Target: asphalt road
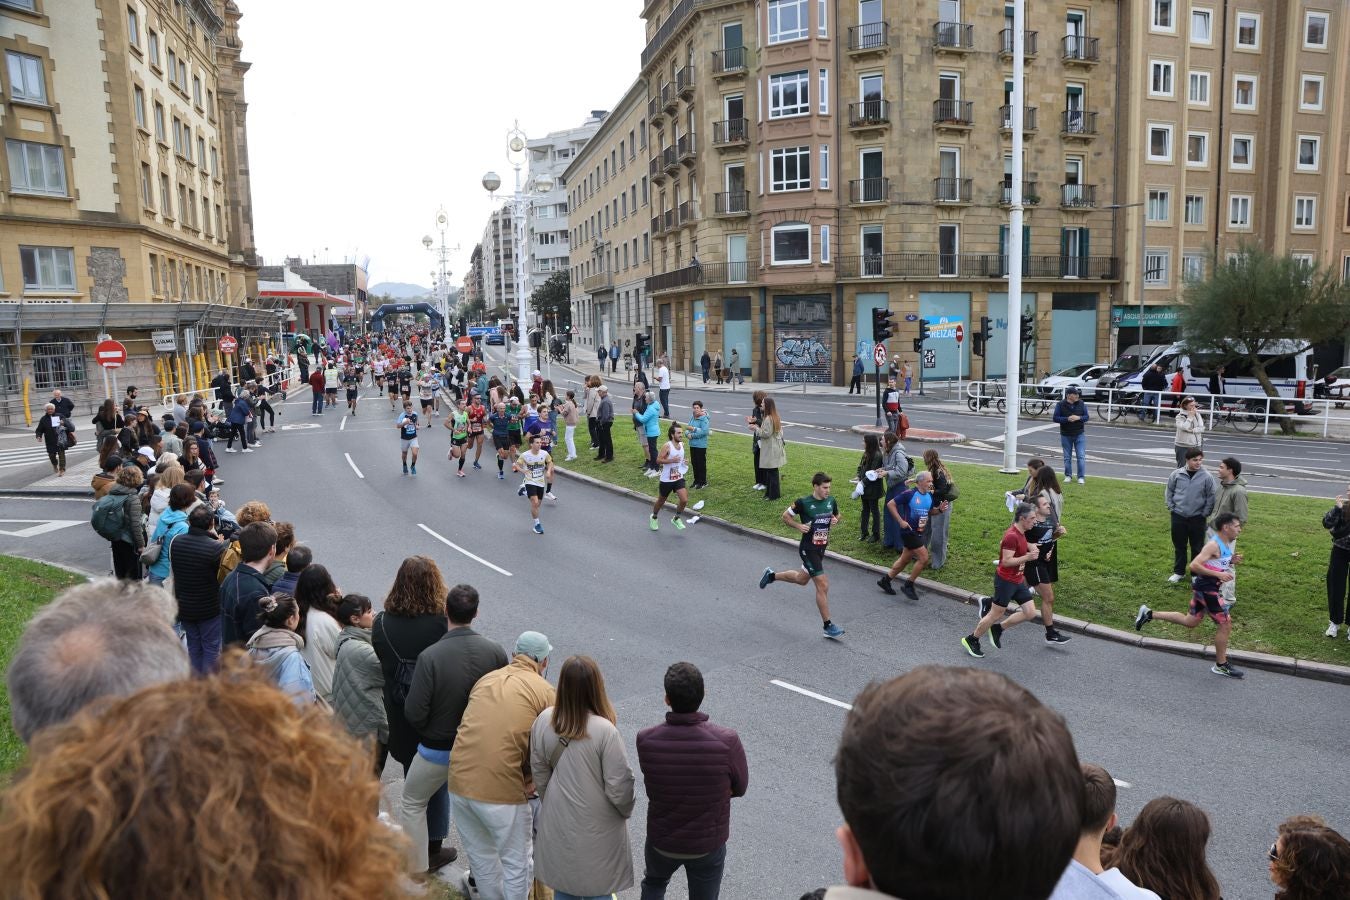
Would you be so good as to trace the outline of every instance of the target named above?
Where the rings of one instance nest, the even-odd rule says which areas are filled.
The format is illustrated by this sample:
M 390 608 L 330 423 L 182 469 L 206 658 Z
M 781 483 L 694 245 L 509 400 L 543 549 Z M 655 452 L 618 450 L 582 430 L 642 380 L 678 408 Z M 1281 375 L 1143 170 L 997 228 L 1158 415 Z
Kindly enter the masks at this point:
M 402 476 L 389 402 L 369 392 L 355 417 L 308 415 L 308 401 L 288 403 L 278 431 L 257 454 L 223 456 L 229 503 L 265 498 L 278 519 L 289 520 L 344 590 L 368 593 L 379 605 L 401 559 L 414 553 L 435 556 L 450 582 L 472 582 L 484 595 L 479 629 L 505 645 L 526 628 L 548 634 L 558 663 L 574 652 L 594 656 L 603 668 L 635 768 L 634 734 L 663 716 L 661 674 L 673 660 L 692 660 L 706 672 L 710 716 L 740 731 L 750 759 L 750 794 L 735 802 L 724 896 L 750 899 L 789 898 L 842 878 L 831 760 L 846 703 L 867 683 L 924 663 L 971 664 L 957 642 L 973 625 L 975 608 L 928 596 L 916 603 L 883 595 L 866 572 L 831 563 L 833 614 L 848 633 L 840 642 L 823 640 L 809 590 L 785 584 L 755 589 L 760 569 L 796 565 L 792 548 L 729 533 L 705 522 L 677 533 L 664 518 L 660 533 L 647 531 L 645 505 L 560 477 L 557 503 L 544 506 L 545 535 L 532 534 L 526 503 L 488 468 L 459 480 L 444 457 L 449 439 L 438 418 L 425 434 L 420 476 Z M 1009 674 L 1068 718 L 1082 759 L 1103 763 L 1121 782 L 1120 812 L 1127 823 L 1151 797 L 1170 793 L 1202 804 L 1214 821 L 1210 858 L 1229 898 L 1268 897 L 1265 855 L 1277 823 L 1292 813 L 1321 813 L 1346 828 L 1347 807 L 1334 775 L 1349 738 L 1344 687 L 1254 671 L 1242 683 L 1214 677 L 1200 661 L 1079 637 L 1064 647 L 1048 647 L 1031 627 L 1012 631 L 1003 649 L 977 664 Z M 0 551 L 107 571 L 106 545 L 87 528 L 88 501 L 5 498 L 0 524 Z M 646 801 L 640 800 L 630 826 L 639 869 Z

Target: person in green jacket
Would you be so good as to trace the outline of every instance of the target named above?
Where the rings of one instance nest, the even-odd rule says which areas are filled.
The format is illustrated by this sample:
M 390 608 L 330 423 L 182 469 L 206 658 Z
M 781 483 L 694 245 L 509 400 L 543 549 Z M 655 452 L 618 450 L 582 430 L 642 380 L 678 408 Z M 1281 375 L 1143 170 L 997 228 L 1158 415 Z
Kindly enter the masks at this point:
M 372 643 L 371 628 L 374 616 L 370 598 L 359 594 L 348 594 L 338 603 L 337 618 L 342 627 L 337 642 L 337 654 L 333 678 L 332 703 L 335 714 L 353 737 L 370 743 L 376 775 L 383 770 L 390 731 L 383 699 L 384 676 Z

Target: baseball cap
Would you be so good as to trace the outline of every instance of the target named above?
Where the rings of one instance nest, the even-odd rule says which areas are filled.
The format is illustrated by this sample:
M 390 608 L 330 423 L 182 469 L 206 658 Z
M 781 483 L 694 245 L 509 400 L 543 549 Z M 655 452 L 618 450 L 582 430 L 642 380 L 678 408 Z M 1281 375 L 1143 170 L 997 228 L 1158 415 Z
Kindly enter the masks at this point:
M 137 455 L 145 457 L 153 462 L 156 458 L 155 454 L 152 448 L 148 446 L 142 446 L 137 450 Z
M 514 646 L 514 654 L 525 654 L 537 662 L 541 662 L 547 658 L 553 649 L 546 636 L 541 633 L 533 631 L 525 631 L 517 639 Z

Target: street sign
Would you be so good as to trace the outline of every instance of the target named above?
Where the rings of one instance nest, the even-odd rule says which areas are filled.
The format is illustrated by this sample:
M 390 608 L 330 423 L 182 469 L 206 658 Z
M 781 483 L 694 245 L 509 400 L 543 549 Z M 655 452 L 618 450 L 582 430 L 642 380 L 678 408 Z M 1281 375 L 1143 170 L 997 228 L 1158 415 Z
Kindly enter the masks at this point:
M 936 351 L 933 349 L 925 349 L 923 357 L 923 368 L 928 369 L 936 368 Z
M 237 340 L 232 336 L 227 334 L 220 338 L 218 344 L 220 352 L 229 355 L 234 353 L 237 348 Z
M 873 358 L 876 366 L 880 367 L 886 364 L 887 360 L 887 349 L 885 344 L 878 342 L 873 349 Z
M 109 339 L 98 343 L 95 348 L 95 357 L 98 364 L 105 368 L 119 368 L 125 363 L 127 356 L 126 348 L 122 343 Z
M 157 330 L 151 332 L 152 343 L 156 352 L 177 352 L 177 339 L 176 332 L 172 330 Z
M 486 335 L 494 332 L 495 328 L 488 326 L 469 326 L 467 330 L 468 335 L 472 337 L 477 337 Z
M 905 321 L 912 322 L 917 321 L 919 317 L 917 314 L 912 313 L 905 315 Z
M 455 345 L 457 351 L 461 353 L 473 353 L 474 345 L 473 339 L 467 335 L 465 335 L 458 338 Z
M 964 334 L 964 330 L 962 325 L 958 323 L 954 330 L 955 341 L 959 344 L 963 341 Z

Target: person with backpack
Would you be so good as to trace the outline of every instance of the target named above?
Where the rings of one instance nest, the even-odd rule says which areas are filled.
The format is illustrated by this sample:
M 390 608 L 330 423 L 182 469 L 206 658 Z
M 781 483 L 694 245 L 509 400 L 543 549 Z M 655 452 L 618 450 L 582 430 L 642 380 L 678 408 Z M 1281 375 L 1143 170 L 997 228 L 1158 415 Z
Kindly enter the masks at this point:
M 900 434 L 901 394 L 894 380 L 890 380 L 883 394 L 883 404 L 888 430 L 897 434 Z
M 106 495 L 95 503 L 91 515 L 91 524 L 95 531 L 110 542 L 115 578 L 138 581 L 142 577 L 140 554 L 146 543 L 143 508 L 138 493 L 145 480 L 141 470 L 134 466 L 125 466 L 118 471 L 115 482 Z
M 223 617 L 222 644 L 247 643 L 259 626 L 258 614 L 260 600 L 272 593 L 270 586 L 263 576 L 274 560 L 277 536 L 275 527 L 269 522 L 259 521 L 248 525 L 239 532 L 240 561 L 221 584 L 219 594 Z
M 45 409 L 45 414 L 39 419 L 35 432 L 36 439 L 45 442 L 46 451 L 53 468 L 53 473 L 58 476 L 64 476 L 66 469 L 66 449 L 74 443 L 74 427 L 69 418 L 60 414 L 54 403 L 47 403 Z

